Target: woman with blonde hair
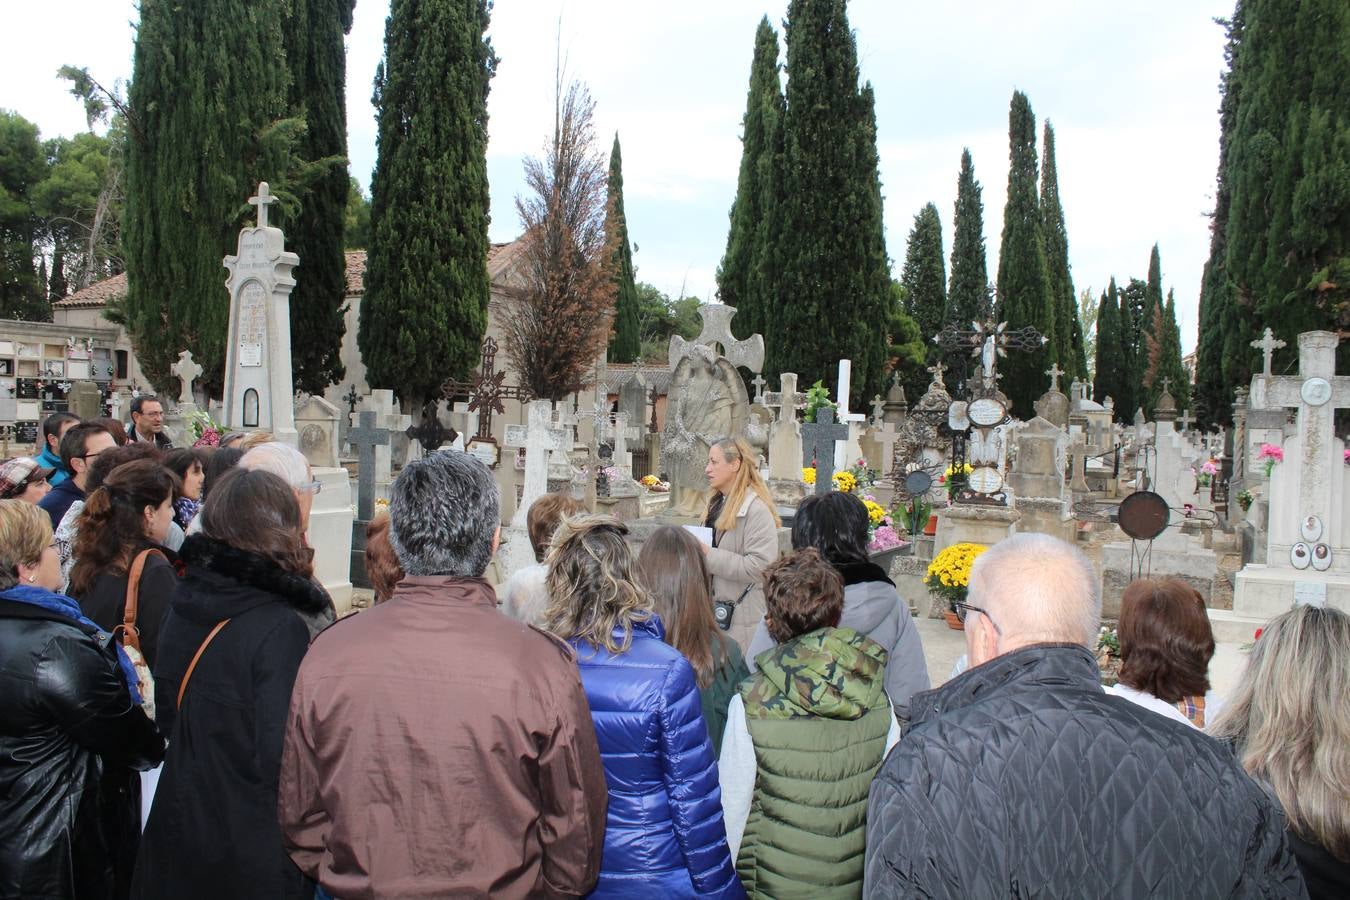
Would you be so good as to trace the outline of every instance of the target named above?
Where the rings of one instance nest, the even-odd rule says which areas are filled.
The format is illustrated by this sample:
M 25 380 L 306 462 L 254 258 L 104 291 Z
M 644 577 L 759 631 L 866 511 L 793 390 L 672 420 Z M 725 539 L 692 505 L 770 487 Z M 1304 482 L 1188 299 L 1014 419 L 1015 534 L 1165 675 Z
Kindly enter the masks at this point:
M 639 576 L 652 597 L 655 609 L 665 628 L 665 640 L 685 657 L 693 667 L 700 694 L 702 709 L 715 755 L 720 752 L 729 704 L 739 685 L 750 673 L 738 645 L 718 628 L 713 615 L 709 576 L 699 541 L 683 528 L 664 526 L 655 531 L 643 544 L 638 559 Z
M 609 791 L 601 873 L 592 897 L 744 897 L 732 864 L 724 827 L 715 757 L 703 718 L 693 666 L 674 648 L 662 642 L 664 631 L 650 597 L 637 578 L 633 557 L 626 543 L 627 528 L 615 518 L 584 516 L 566 520 L 555 531 L 548 556 L 546 629 L 572 644 L 592 715 Z
M 1311 899 L 1350 897 L 1350 616 L 1338 609 L 1301 605 L 1273 619 L 1259 634 L 1231 700 L 1212 724 L 1209 733 L 1232 744 L 1244 769 L 1278 798 L 1287 818 L 1289 845 L 1297 859 Z
M 708 569 L 712 576 L 713 598 L 718 624 L 737 642 L 744 655 L 764 614 L 765 606 L 761 578 L 764 569 L 779 556 L 777 530 L 780 524 L 773 500 L 755 465 L 756 453 L 743 438 L 723 437 L 710 446 L 705 472 L 708 477 L 711 493 L 704 525 L 713 530 L 712 547 L 704 546 Z

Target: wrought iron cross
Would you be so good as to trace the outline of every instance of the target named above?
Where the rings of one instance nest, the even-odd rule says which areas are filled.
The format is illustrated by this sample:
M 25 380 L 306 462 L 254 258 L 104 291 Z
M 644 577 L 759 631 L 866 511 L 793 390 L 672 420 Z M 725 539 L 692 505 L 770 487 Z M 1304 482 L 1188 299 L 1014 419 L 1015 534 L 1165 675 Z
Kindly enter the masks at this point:
M 349 404 L 349 417 L 355 414 L 360 398 L 357 392 L 354 384 L 349 386 L 349 391 L 341 398 Z
M 411 439 L 417 440 L 425 450 L 434 452 L 447 443 L 453 443 L 460 434 L 452 427 L 445 427 L 438 418 L 438 402 L 430 401 L 423 407 L 423 420 L 420 425 L 407 427 L 404 433 Z
M 441 385 L 441 395 L 443 399 L 450 400 L 457 396 L 467 395 L 469 399 L 468 411 L 479 413 L 479 425 L 476 437 L 483 440 L 492 440 L 492 418 L 494 413 L 506 413 L 501 400 L 512 399 L 525 402 L 533 398 L 532 392 L 523 385 L 504 385 L 506 370 L 496 371 L 494 366 L 499 344 L 492 338 L 487 336 L 482 345 L 481 366 L 470 381 L 448 380 Z

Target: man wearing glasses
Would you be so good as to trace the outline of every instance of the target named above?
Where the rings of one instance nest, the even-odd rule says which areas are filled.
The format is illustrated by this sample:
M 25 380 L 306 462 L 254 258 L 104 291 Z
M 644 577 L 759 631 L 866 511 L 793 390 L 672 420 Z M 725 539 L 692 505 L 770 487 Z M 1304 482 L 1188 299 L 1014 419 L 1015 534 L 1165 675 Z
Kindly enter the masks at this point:
M 164 431 L 164 416 L 163 405 L 154 395 L 142 394 L 132 399 L 130 410 L 132 422 L 128 430 L 129 441 L 152 442 L 161 450 L 171 449 L 173 445 Z
M 1304 897 L 1304 885 L 1284 838 L 1283 817 L 1220 744 L 1191 727 L 1104 692 L 1091 646 L 1098 630 L 1101 606 L 1098 578 L 1080 550 L 1045 534 L 1021 534 L 997 544 L 976 559 L 963 612 L 970 668 L 936 690 L 914 695 L 910 730 L 888 756 L 872 784 L 869 799 L 864 896 L 870 897 Z
M 93 460 L 101 453 L 116 446 L 115 440 L 109 432 L 99 424 L 81 423 L 70 428 L 61 439 L 59 447 L 61 462 L 71 477 L 57 485 L 39 501 L 38 506 L 50 515 L 54 531 L 74 501 L 85 499 L 85 490 Z

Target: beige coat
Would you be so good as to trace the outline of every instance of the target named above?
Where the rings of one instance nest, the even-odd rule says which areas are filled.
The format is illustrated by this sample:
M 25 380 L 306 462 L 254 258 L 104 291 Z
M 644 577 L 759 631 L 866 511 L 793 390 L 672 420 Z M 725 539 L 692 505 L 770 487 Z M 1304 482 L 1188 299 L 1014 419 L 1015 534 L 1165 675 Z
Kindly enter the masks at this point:
M 736 641 L 744 654 L 765 612 L 765 603 L 761 580 L 763 570 L 778 557 L 778 538 L 773 511 L 756 495 L 750 492 L 737 511 L 736 526 L 730 531 L 718 533 L 717 545 L 707 551 L 707 565 L 712 576 L 714 600 L 735 603 L 748 585 L 754 585 L 737 607 L 728 635 Z

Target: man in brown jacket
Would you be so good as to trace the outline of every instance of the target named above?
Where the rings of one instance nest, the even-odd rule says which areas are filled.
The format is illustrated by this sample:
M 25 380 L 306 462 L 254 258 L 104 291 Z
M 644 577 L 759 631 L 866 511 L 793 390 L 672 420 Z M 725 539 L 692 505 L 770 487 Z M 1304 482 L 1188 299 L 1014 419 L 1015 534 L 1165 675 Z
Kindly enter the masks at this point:
M 288 851 L 300 869 L 342 900 L 379 897 L 525 897 L 585 895 L 597 880 L 603 843 L 607 790 L 592 721 L 574 661 L 566 645 L 497 612 L 493 589 L 481 579 L 499 540 L 498 491 L 484 465 L 466 454 L 443 451 L 406 466 L 392 488 L 390 540 L 406 575 L 389 601 L 336 624 L 318 636 L 300 668 L 292 696 L 280 778 L 279 816 Z

